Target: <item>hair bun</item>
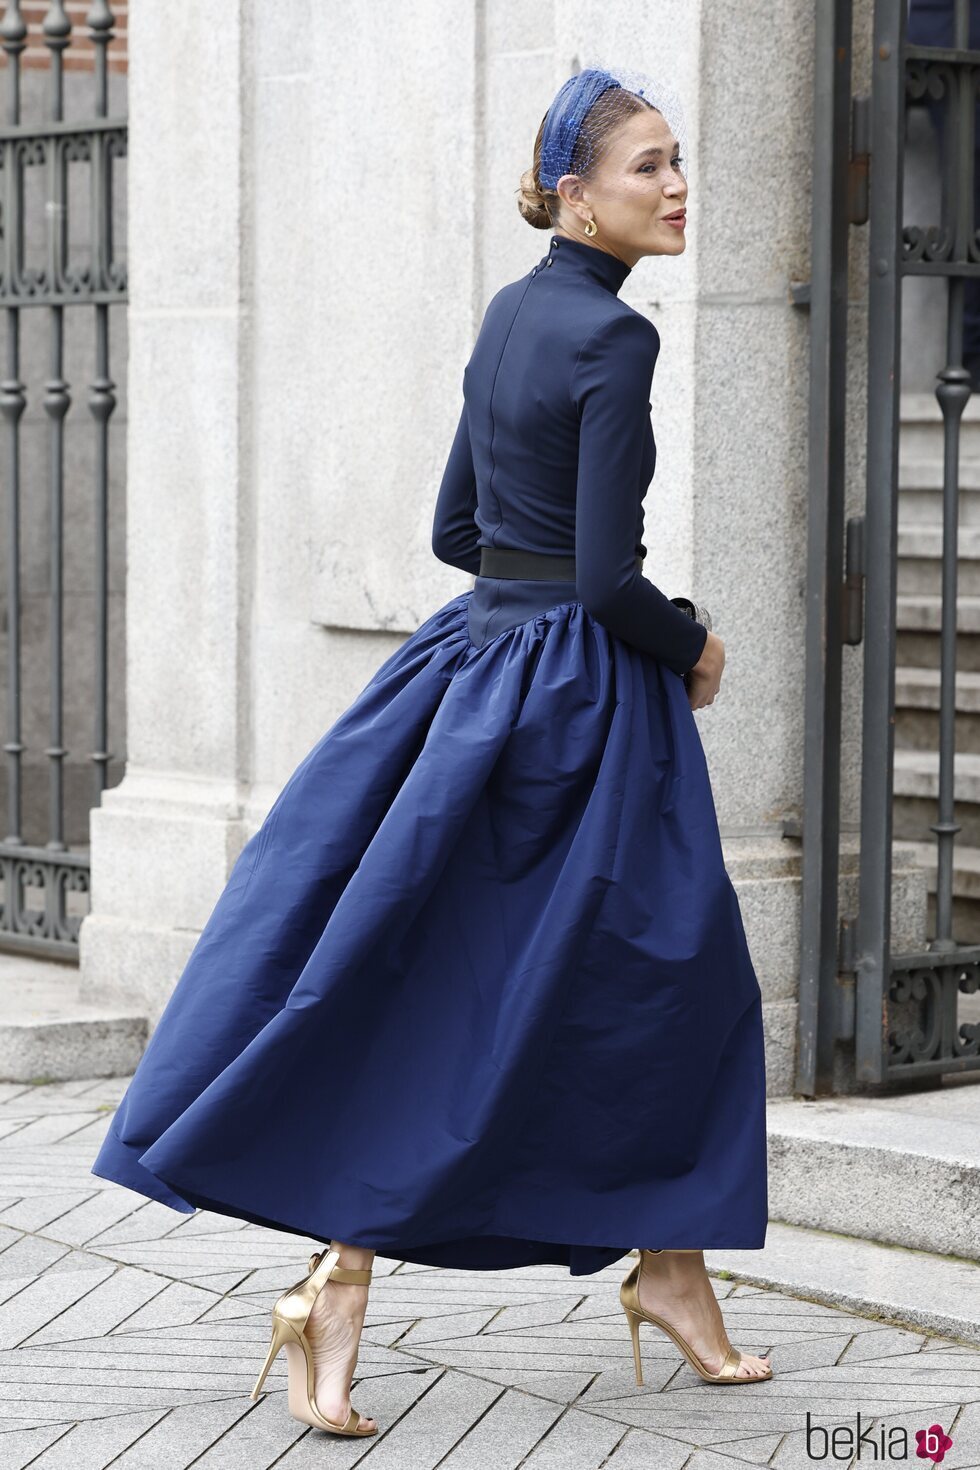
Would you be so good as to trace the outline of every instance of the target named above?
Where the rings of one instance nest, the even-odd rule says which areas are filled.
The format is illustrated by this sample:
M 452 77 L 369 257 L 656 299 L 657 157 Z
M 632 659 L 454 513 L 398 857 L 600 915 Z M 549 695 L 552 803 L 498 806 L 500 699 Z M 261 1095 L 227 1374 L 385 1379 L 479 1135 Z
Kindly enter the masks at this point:
M 549 229 L 553 226 L 545 195 L 536 181 L 533 168 L 528 168 L 521 176 L 517 201 L 519 210 L 523 218 L 535 228 Z

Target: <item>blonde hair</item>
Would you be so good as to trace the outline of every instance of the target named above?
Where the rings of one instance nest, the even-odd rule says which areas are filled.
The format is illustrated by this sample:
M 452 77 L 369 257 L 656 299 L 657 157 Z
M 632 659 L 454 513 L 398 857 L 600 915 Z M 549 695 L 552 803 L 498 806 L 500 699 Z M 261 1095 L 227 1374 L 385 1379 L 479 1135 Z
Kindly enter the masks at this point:
M 571 171 L 585 177 L 595 168 L 616 129 L 631 115 L 647 108 L 651 105 L 621 87 L 603 92 L 589 110 L 580 127 L 572 157 Z M 561 199 L 556 189 L 543 187 L 540 181 L 542 140 L 547 116 L 547 112 L 539 125 L 534 146 L 532 167 L 522 174 L 517 195 L 517 205 L 522 217 L 535 229 L 551 229 L 559 222 Z

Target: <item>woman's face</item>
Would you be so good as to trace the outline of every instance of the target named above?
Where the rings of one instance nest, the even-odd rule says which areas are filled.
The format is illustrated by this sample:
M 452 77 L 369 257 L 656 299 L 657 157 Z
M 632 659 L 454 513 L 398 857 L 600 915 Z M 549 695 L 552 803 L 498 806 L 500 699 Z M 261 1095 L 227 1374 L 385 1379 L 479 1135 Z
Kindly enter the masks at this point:
M 646 108 L 627 117 L 611 136 L 602 158 L 586 180 L 572 174 L 559 181 L 559 193 L 575 210 L 575 233 L 579 235 L 589 217 L 594 217 L 599 230 L 595 239 L 632 267 L 645 255 L 678 255 L 686 249 L 684 210 L 687 198 L 687 185 L 677 143 L 661 112 Z M 667 216 L 677 215 L 681 223 L 670 223 Z

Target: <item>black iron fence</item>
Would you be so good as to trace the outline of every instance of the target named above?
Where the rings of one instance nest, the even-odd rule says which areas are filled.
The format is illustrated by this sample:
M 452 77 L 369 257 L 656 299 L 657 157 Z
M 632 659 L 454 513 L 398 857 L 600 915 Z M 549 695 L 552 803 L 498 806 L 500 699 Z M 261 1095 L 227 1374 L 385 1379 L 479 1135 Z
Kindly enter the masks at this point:
M 813 265 L 811 289 L 811 433 L 805 780 L 803 832 L 803 927 L 797 1091 L 812 1095 L 836 1089 L 844 1072 L 841 1056 L 850 1055 L 852 1085 L 873 1090 L 980 1069 L 980 1026 L 974 998 L 980 986 L 980 945 L 958 942 L 954 930 L 954 844 L 959 831 L 954 790 L 957 663 L 964 647 L 958 595 L 961 420 L 980 367 L 977 308 L 980 279 L 980 219 L 976 218 L 980 5 L 967 0 L 931 1 L 879 0 L 875 2 L 871 97 L 851 96 L 852 0 L 835 0 L 817 10 Z M 943 421 L 938 658 L 938 760 L 935 811 L 935 894 L 933 935 L 912 952 L 891 953 L 894 837 L 899 469 L 903 280 L 917 274 L 946 281 L 946 360 L 934 389 Z M 864 513 L 845 521 L 843 497 L 849 230 L 869 224 L 867 471 Z M 856 912 L 838 915 L 841 722 L 841 647 L 863 641 L 863 706 L 859 892 Z M 906 219 L 904 186 L 907 109 L 927 104 L 937 128 L 943 181 L 939 222 Z
M 109 116 L 108 51 L 115 23 L 109 4 L 95 0 L 86 16 L 87 34 L 77 36 L 60 2 L 49 5 L 41 30 L 49 61 L 41 79 L 48 95 L 44 120 L 22 122 L 22 58 L 29 37 L 19 4 L 7 4 L 0 27 L 0 46 L 5 54 L 5 119 L 0 131 L 0 303 L 5 319 L 5 360 L 0 392 L 4 565 L 2 638 L 7 672 L 5 709 L 6 831 L 0 844 L 0 947 L 77 958 L 77 933 L 87 907 L 89 869 L 87 841 L 71 843 L 66 821 L 66 670 L 76 705 L 82 703 L 88 714 L 90 775 L 86 808 L 98 803 L 108 781 L 109 751 L 109 424 L 118 399 L 110 372 L 110 307 L 126 302 L 127 266 L 118 258 L 114 228 L 114 165 L 127 154 L 127 120 Z M 66 308 L 83 309 L 89 373 L 84 410 L 92 441 L 88 485 L 74 486 L 66 515 L 66 430 L 73 405 L 71 381 L 66 377 Z M 24 415 L 31 405 L 21 357 L 26 310 L 43 311 L 47 373 L 40 398 L 45 453 L 38 472 L 24 473 Z M 28 646 L 24 634 L 25 607 L 36 608 L 24 589 L 25 511 L 39 510 L 43 496 L 47 568 L 30 568 L 45 583 L 46 648 L 32 630 Z M 92 89 L 89 115 L 68 121 L 65 115 L 66 51 L 79 40 L 89 49 L 83 82 Z M 78 626 L 78 602 L 66 598 L 65 561 L 69 536 L 86 542 L 85 615 Z M 46 833 L 32 834 L 25 810 L 25 774 L 47 784 Z M 43 685 L 36 666 L 42 657 L 47 665 L 47 745 L 33 751 L 25 741 L 25 728 L 36 728 Z M 82 173 L 82 191 L 69 187 Z M 32 259 L 32 240 L 43 242 Z M 29 767 L 31 754 L 44 759 Z

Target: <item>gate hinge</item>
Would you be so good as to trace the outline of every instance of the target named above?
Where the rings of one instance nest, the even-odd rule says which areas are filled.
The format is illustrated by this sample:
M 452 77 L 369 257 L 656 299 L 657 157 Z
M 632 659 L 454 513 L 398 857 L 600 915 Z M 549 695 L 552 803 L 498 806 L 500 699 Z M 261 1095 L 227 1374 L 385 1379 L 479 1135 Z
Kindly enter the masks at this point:
M 848 517 L 846 524 L 845 545 L 844 578 L 841 590 L 841 635 L 843 644 L 857 645 L 863 640 L 863 619 L 865 566 L 864 543 L 864 515 Z
M 855 1031 L 857 960 L 856 948 L 857 926 L 856 915 L 841 916 L 839 927 L 837 974 L 837 1014 L 835 1020 L 835 1035 L 837 1039 L 853 1039 Z
M 857 970 L 856 938 L 857 928 L 856 915 L 842 915 L 839 920 L 837 967 L 838 973 L 842 975 L 856 976 Z
M 869 94 L 852 95 L 851 122 L 851 142 L 848 172 L 848 219 L 850 224 L 860 225 L 868 223 L 869 213 L 870 131 L 871 125 L 871 99 Z

